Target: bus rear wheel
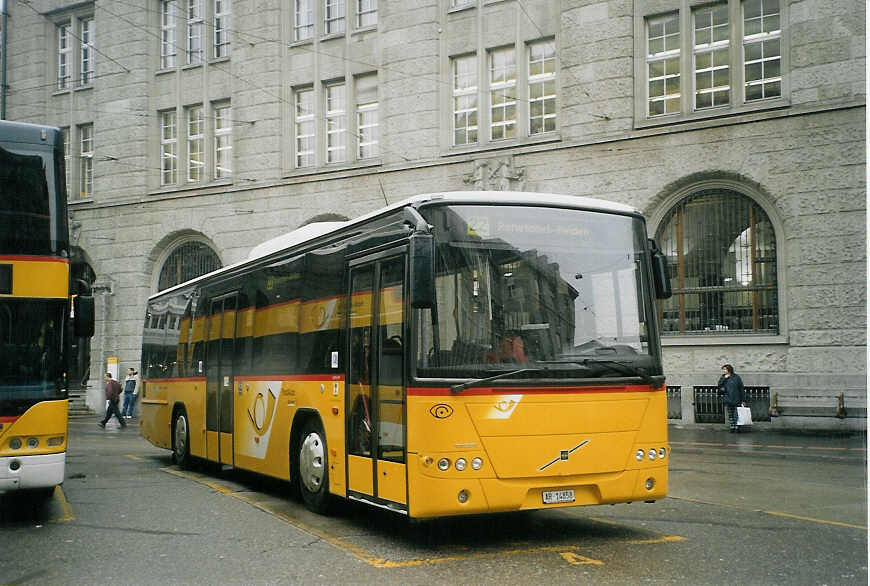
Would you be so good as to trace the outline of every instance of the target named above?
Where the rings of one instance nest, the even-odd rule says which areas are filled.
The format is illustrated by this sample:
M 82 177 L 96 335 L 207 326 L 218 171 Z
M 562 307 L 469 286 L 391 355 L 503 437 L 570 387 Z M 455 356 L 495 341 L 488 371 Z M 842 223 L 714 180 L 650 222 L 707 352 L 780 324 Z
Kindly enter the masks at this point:
M 297 452 L 297 459 L 298 471 L 297 475 L 298 485 L 306 507 L 313 512 L 321 514 L 328 512 L 331 500 L 328 488 L 329 483 L 328 472 L 328 454 L 324 431 L 318 419 L 309 419 L 303 427 Z
M 175 416 L 172 433 L 172 457 L 174 462 L 183 468 L 189 468 L 191 460 L 189 442 L 189 425 L 186 413 L 184 409 L 180 409 Z

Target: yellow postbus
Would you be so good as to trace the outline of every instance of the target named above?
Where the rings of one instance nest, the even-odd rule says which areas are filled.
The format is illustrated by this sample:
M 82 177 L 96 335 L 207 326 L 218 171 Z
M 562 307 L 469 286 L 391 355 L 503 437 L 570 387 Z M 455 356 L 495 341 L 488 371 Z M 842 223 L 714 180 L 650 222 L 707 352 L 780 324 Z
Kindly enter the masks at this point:
M 671 295 L 664 258 L 647 235 L 643 217 L 630 207 L 601 200 L 539 193 L 459 192 L 420 195 L 344 223 L 313 224 L 254 248 L 248 259 L 151 296 L 145 317 L 142 362 L 143 384 L 141 432 L 151 443 L 169 450 L 182 466 L 197 458 L 288 480 L 310 509 L 323 512 L 336 497 L 351 499 L 418 518 L 662 499 L 666 495 L 668 463 L 665 390 L 655 300 Z
M 93 335 L 93 301 L 86 290 L 77 288 L 78 296 L 71 294 L 63 142 L 60 130 L 50 127 L 0 121 L 0 493 L 17 490 L 33 490 L 48 495 L 64 478 L 67 437 L 67 377 L 71 337 Z

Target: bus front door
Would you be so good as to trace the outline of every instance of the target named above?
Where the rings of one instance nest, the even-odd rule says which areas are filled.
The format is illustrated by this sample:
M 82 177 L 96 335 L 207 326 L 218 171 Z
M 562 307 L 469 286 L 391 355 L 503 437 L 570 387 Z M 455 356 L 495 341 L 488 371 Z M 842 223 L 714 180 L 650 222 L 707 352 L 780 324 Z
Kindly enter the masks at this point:
M 237 296 L 233 294 L 212 300 L 209 317 L 209 329 L 206 360 L 206 450 L 208 460 L 233 465 L 233 399 L 235 340 L 236 332 Z
M 407 510 L 406 437 L 406 385 L 404 373 L 405 315 L 405 256 L 392 254 L 372 260 L 367 259 L 351 265 L 349 332 L 350 355 L 346 397 L 347 429 L 347 484 L 350 497 Z

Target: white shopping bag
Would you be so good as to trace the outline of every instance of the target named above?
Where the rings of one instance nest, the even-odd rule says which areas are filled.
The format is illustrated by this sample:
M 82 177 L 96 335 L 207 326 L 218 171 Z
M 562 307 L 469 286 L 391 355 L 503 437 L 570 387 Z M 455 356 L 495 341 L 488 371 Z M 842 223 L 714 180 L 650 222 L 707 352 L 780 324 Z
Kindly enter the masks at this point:
M 737 425 L 739 426 L 752 425 L 751 409 L 749 407 L 737 406 Z

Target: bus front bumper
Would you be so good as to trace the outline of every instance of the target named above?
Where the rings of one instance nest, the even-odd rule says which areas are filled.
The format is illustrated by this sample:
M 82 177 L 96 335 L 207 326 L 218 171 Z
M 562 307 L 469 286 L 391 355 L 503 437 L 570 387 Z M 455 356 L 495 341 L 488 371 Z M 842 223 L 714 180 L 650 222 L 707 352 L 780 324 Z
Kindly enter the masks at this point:
M 0 457 L 0 493 L 23 489 L 45 488 L 55 486 L 63 482 L 65 471 L 65 452 L 54 454 L 18 456 L 8 457 Z

